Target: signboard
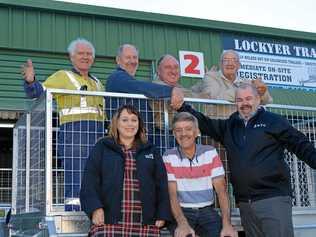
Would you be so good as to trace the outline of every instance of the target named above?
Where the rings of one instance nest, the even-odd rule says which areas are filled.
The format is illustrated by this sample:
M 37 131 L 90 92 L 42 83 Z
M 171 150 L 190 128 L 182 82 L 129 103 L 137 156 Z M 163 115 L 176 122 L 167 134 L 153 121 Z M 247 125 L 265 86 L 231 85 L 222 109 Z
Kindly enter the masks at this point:
M 229 35 L 223 35 L 223 46 L 224 50 L 231 49 L 237 50 L 240 56 L 241 67 L 237 75 L 242 79 L 254 79 L 261 77 L 264 82 L 273 85 L 288 88 L 294 88 L 299 87 L 303 88 L 316 89 L 316 45 L 310 45 L 291 42 L 279 42 L 266 39 L 240 37 Z
M 205 73 L 204 68 L 204 58 L 203 53 L 199 52 L 185 51 L 179 51 L 179 58 L 180 64 L 181 76 L 192 77 L 203 78 Z

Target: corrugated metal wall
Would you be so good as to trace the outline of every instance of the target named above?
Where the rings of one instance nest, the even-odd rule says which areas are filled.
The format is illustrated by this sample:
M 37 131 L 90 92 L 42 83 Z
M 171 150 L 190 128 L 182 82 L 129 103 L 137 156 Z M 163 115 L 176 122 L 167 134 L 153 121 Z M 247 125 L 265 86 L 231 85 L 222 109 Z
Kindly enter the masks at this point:
M 32 59 L 36 74 L 36 79 L 43 82 L 47 77 L 56 71 L 62 69 L 70 69 L 71 65 L 66 54 L 57 53 L 53 54 L 30 51 L 4 50 L 0 48 L 0 107 L 2 110 L 9 109 L 22 110 L 29 106 L 29 100 L 25 100 L 25 94 L 23 90 L 23 80 L 20 73 L 21 65 L 25 63 L 28 58 Z M 107 76 L 112 72 L 115 67 L 115 62 L 114 58 L 106 57 L 97 57 L 91 72 L 101 80 L 103 84 L 105 84 Z M 139 67 L 137 77 L 144 80 L 151 77 L 151 61 L 142 61 Z
M 39 70 L 39 74 L 43 69 L 42 79 L 58 69 L 70 66 L 66 54 L 66 49 L 69 42 L 78 37 L 85 37 L 95 45 L 97 62 L 92 71 L 103 80 L 115 68 L 114 59 L 118 46 L 123 43 L 132 43 L 139 48 L 142 65 L 138 71 L 137 78 L 145 80 L 151 80 L 153 75 L 153 64 L 162 55 L 168 53 L 177 56 L 179 50 L 189 50 L 203 52 L 206 66 L 217 64 L 222 49 L 221 32 L 245 35 L 253 35 L 281 39 L 298 39 L 304 41 L 316 41 L 316 34 L 238 24 L 213 21 L 124 10 L 59 2 L 48 0 L 0 0 L 0 105 L 0 109 L 16 109 L 24 107 L 24 94 L 22 90 L 22 84 L 19 72 L 20 64 L 30 57 L 35 59 L 35 65 Z M 289 101 L 285 92 L 279 89 L 270 90 L 278 103 Z M 312 93 L 302 93 L 304 98 L 300 104 L 309 106 L 308 101 L 314 101 Z M 188 78 L 181 78 L 181 84 L 188 87 L 195 83 L 198 79 Z
M 93 42 L 96 48 L 96 62 L 92 71 L 103 81 L 115 67 L 114 60 L 118 46 L 123 43 L 132 43 L 139 48 L 141 63 L 137 76 L 139 79 L 152 80 L 152 63 L 162 55 L 168 53 L 177 56 L 179 50 L 204 51 L 206 64 L 216 63 L 221 50 L 220 45 L 220 39 L 218 34 L 205 30 L 191 29 L 187 27 L 122 20 L 100 15 L 76 14 L 69 12 L 46 10 L 0 4 L 0 27 L 2 32 L 0 36 L 0 47 L 4 50 L 0 50 L 0 109 L 18 109 L 25 108 L 25 97 L 22 88 L 22 81 L 20 75 L 20 66 L 28 58 L 33 58 L 38 76 L 43 79 L 58 69 L 69 68 L 69 63 L 65 53 L 68 43 L 75 38 L 84 37 Z M 185 78 L 180 82 L 186 86 L 194 84 L 196 79 Z
M 215 63 L 221 50 L 219 47 L 220 41 L 218 33 L 213 33 L 209 30 L 204 30 L 187 27 L 182 27 L 169 24 L 156 24 L 145 22 L 122 19 L 116 19 L 110 16 L 94 15 L 48 10 L 44 11 L 39 9 L 29 8 L 23 8 L 16 6 L 0 5 L 0 26 L 3 33 L 0 37 L 0 47 L 20 49 L 36 50 L 52 52 L 65 52 L 68 43 L 73 39 L 79 36 L 84 37 L 92 41 L 96 48 L 97 55 L 104 56 L 115 56 L 117 47 L 121 44 L 126 42 L 135 44 L 139 48 L 141 59 L 153 60 L 168 52 L 177 55 L 179 49 L 202 51 L 205 53 L 205 60 L 209 63 Z

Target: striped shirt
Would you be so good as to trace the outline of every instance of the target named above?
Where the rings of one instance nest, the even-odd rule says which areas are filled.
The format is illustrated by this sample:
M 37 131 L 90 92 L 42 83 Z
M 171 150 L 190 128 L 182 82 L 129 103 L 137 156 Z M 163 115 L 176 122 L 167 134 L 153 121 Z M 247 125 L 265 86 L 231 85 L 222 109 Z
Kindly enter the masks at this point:
M 163 157 L 164 163 L 165 164 L 168 176 L 168 181 L 175 181 L 177 184 L 177 195 L 181 207 L 203 207 L 214 204 L 214 200 L 212 179 L 219 176 L 223 176 L 225 174 L 223 166 L 221 161 L 215 148 L 208 145 L 202 145 L 196 144 L 196 153 L 192 160 L 188 159 L 179 148 L 174 148 L 166 151 Z

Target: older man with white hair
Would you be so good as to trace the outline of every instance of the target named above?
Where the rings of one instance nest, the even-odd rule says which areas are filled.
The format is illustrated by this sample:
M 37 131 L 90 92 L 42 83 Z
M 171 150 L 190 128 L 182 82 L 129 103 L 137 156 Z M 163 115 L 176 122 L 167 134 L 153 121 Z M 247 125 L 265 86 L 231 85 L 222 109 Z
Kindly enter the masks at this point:
M 216 70 L 217 68 L 213 66 L 205 75 L 202 82 L 194 87 L 193 86 L 193 91 L 201 94 L 205 98 L 226 100 L 231 102 L 235 102 L 235 92 L 237 87 L 240 82 L 245 81 L 241 78 L 238 78 L 237 73 L 240 68 L 240 58 L 238 53 L 234 50 L 226 50 L 221 54 L 220 61 L 220 70 L 218 71 Z M 272 98 L 269 93 L 266 84 L 259 78 L 251 81 L 247 81 L 253 83 L 257 89 L 260 97 L 260 103 L 265 104 L 272 103 Z
M 65 200 L 65 211 L 79 210 L 79 194 L 81 177 L 83 173 L 86 159 L 96 140 L 104 134 L 104 113 L 103 98 L 96 96 L 86 96 L 59 94 L 54 94 L 54 99 L 56 100 L 59 114 L 59 123 L 60 127 L 58 132 L 57 147 L 57 156 L 62 168 L 64 168 L 65 172 L 64 180 L 65 190 L 64 196 Z M 22 74 L 24 78 L 24 90 L 29 98 L 37 98 L 41 96 L 46 88 L 53 88 L 80 91 L 104 91 L 104 87 L 101 83 L 95 76 L 91 75 L 89 71 L 94 61 L 95 55 L 95 48 L 87 39 L 79 38 L 70 43 L 68 47 L 68 52 L 72 65 L 72 69 L 68 70 L 60 70 L 51 75 L 42 83 L 35 79 L 35 72 L 32 61 L 29 59 L 22 67 Z

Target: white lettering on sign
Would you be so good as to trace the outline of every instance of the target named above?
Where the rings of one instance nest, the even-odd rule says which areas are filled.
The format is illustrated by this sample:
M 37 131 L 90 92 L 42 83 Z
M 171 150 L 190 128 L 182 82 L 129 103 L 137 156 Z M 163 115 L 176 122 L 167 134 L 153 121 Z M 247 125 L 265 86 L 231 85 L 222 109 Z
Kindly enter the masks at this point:
M 245 40 L 239 41 L 239 39 L 235 39 L 234 41 L 235 45 L 235 49 L 238 50 L 245 51 L 249 51 L 259 53 L 267 53 L 281 55 L 291 55 L 290 49 L 288 45 L 278 44 L 264 42 L 256 41 L 251 41 Z
M 296 56 L 300 56 L 310 58 L 316 58 L 316 49 L 312 48 L 308 48 L 304 47 L 295 46 L 292 48 L 294 48 L 296 55 Z
M 203 78 L 204 76 L 204 58 L 203 53 L 199 52 L 185 51 L 179 51 L 179 58 L 180 64 L 181 76 L 192 77 Z

